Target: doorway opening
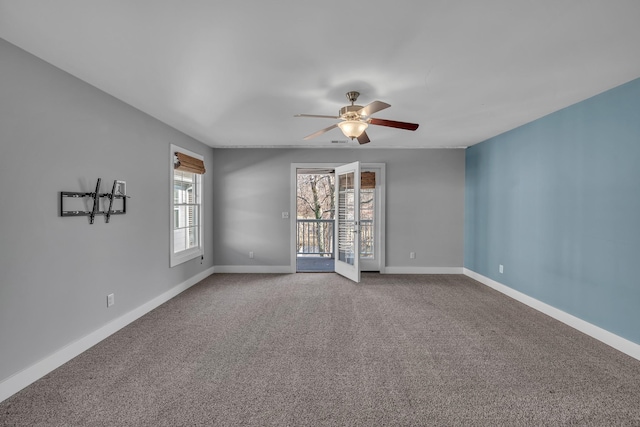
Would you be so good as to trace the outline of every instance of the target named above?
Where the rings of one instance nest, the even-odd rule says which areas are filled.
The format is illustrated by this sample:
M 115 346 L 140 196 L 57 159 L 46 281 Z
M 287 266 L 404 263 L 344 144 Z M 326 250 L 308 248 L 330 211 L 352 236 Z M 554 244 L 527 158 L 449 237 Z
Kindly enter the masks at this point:
M 296 272 L 333 272 L 335 267 L 334 244 L 335 192 L 334 169 L 298 169 L 296 175 Z
M 295 272 L 335 272 L 337 235 L 336 224 L 336 196 L 335 169 L 339 164 L 306 164 L 292 164 L 292 183 L 295 189 L 292 195 L 292 212 L 296 212 L 296 220 L 292 222 L 292 264 Z M 384 243 L 385 237 L 384 228 L 384 199 L 385 165 L 381 163 L 362 164 L 359 208 L 359 223 L 357 230 L 359 245 L 359 271 L 384 272 Z

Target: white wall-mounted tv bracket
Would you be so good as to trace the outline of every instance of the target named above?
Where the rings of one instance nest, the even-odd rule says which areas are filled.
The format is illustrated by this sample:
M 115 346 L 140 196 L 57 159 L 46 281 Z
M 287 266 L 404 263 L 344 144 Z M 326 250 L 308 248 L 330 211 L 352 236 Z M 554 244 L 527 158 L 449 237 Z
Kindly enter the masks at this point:
M 96 215 L 104 215 L 106 223 L 109 223 L 111 215 L 117 215 L 126 214 L 126 199 L 130 197 L 124 194 L 125 184 L 123 181 L 114 180 L 111 193 L 99 193 L 102 178 L 98 178 L 96 186 L 95 192 L 60 192 L 60 216 L 64 217 L 77 216 L 89 216 L 90 224 L 93 224 Z M 92 211 L 65 210 L 63 201 L 67 198 L 82 198 L 88 197 L 93 199 Z M 99 202 L 100 198 L 109 198 L 109 203 L 107 211 L 99 211 Z M 122 209 L 113 209 L 113 203 L 114 199 L 122 199 Z

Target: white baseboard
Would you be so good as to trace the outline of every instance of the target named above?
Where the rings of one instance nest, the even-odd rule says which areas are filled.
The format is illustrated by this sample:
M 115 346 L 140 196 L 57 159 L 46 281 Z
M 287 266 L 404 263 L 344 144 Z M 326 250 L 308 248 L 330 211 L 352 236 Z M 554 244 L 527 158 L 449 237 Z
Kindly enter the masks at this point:
M 106 338 L 159 306 L 215 272 L 213 267 L 192 277 L 151 300 L 76 341 L 71 343 L 31 366 L 13 375 L 0 383 L 0 403 L 11 396 L 47 374 L 95 345 Z
M 296 272 L 292 271 L 292 267 L 288 265 L 276 266 L 243 265 L 229 265 L 225 266 L 224 265 L 220 266 L 215 266 L 215 273 L 271 273 L 286 274 Z
M 610 332 L 554 307 L 529 296 L 482 275 L 471 270 L 464 268 L 464 274 L 473 279 L 539 311 L 588 335 L 632 357 L 640 361 L 640 344 L 635 343 Z
M 215 267 L 215 273 L 271 273 L 284 274 L 295 273 L 295 269 L 288 265 L 274 266 L 235 265 L 220 265 Z M 463 267 L 406 267 L 408 266 L 392 267 L 387 266 L 381 269 L 381 274 L 463 274 Z
M 384 274 L 463 274 L 463 267 L 420 267 L 400 266 L 394 267 L 390 266 L 386 266 L 384 270 Z

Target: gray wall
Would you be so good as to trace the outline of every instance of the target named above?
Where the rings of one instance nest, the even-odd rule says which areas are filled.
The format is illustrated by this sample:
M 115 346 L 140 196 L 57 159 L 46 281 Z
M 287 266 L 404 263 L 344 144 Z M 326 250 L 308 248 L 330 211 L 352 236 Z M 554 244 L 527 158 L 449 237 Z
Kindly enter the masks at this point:
M 463 267 L 464 150 L 282 149 L 211 149 L 122 102 L 0 39 L 0 316 L 0 382 L 215 265 L 287 266 L 291 257 L 289 221 L 281 219 L 281 212 L 290 210 L 290 163 L 363 161 L 387 164 L 387 265 L 415 267 Z M 208 171 L 205 178 L 205 256 L 203 263 L 196 259 L 169 269 L 169 145 L 173 143 L 205 156 Z M 98 177 L 103 179 L 101 191 L 108 192 L 114 179 L 126 180 L 130 198 L 127 215 L 113 217 L 109 225 L 100 217 L 90 226 L 86 217 L 59 217 L 59 191 L 93 191 Z M 106 308 L 106 295 L 115 293 L 116 305 Z M 409 251 L 418 253 L 415 261 L 408 258 Z M 248 250 L 255 251 L 255 260 L 248 259 Z
M 83 82 L 0 39 L 0 381 L 25 368 L 212 266 L 212 199 L 207 197 L 205 208 L 209 214 L 205 221 L 206 239 L 204 264 L 196 260 L 169 269 L 169 144 L 173 143 L 204 155 L 207 164 L 212 164 L 213 150 Z M 98 177 L 103 179 L 102 192 L 110 191 L 114 179 L 125 180 L 131 197 L 127 215 L 114 216 L 108 225 L 101 216 L 90 226 L 86 217 L 59 217 L 59 191 L 93 191 Z M 205 174 L 205 191 L 212 192 L 212 173 Z M 115 292 L 115 306 L 106 308 L 106 295 Z
M 290 222 L 281 218 L 282 211 L 290 211 L 291 183 L 290 163 L 344 163 L 357 160 L 370 163 L 386 163 L 386 265 L 393 267 L 463 267 L 464 150 L 379 150 L 362 147 L 357 149 L 215 149 L 212 171 L 214 175 L 214 264 L 226 266 L 290 266 L 291 253 Z M 416 259 L 408 259 L 411 251 L 416 252 Z M 249 259 L 248 251 L 254 251 L 255 259 Z

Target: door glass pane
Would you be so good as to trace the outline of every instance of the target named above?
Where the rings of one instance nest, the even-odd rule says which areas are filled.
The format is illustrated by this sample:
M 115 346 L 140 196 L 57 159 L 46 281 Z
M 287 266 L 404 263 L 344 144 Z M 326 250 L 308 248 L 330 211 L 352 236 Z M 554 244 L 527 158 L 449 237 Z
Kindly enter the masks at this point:
M 339 175 L 338 196 L 338 212 L 339 218 L 338 225 L 338 259 L 343 262 L 353 265 L 354 263 L 356 230 L 354 198 L 354 172 Z
M 375 257 L 374 248 L 374 233 L 375 189 L 361 189 L 360 194 L 360 250 L 361 258 L 371 258 Z

